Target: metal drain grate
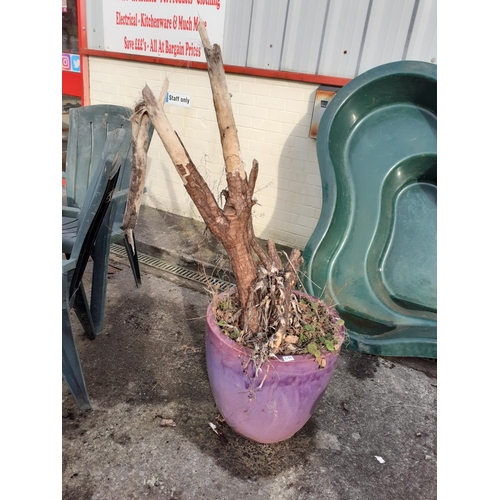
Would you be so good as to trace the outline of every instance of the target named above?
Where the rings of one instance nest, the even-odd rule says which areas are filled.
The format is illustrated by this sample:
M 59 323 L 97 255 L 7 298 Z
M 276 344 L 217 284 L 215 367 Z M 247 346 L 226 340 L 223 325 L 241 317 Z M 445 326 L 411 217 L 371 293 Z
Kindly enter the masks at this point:
M 233 283 L 206 275 L 174 264 L 170 264 L 157 258 L 146 255 L 138 252 L 138 257 L 139 263 L 144 264 L 168 272 L 177 276 L 197 282 L 205 285 L 209 284 L 213 286 L 218 285 L 220 291 L 225 291 L 235 286 Z M 127 253 L 125 248 L 116 244 L 111 244 L 110 251 L 115 254 L 128 259 Z

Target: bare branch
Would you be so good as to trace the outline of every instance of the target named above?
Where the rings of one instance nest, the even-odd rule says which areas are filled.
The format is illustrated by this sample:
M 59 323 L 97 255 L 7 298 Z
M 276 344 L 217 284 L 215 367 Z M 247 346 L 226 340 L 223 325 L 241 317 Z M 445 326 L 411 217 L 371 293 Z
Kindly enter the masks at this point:
M 252 198 L 254 193 L 255 186 L 259 170 L 259 164 L 258 162 L 255 158 L 252 163 L 252 168 L 250 172 L 248 184 L 248 190 L 250 198 Z
M 290 301 L 292 292 L 295 288 L 298 278 L 298 271 L 303 260 L 300 251 L 296 249 L 293 249 L 288 260 L 288 262 L 285 268 L 284 281 L 284 287 L 285 291 L 283 301 L 283 313 L 280 319 L 280 326 L 275 335 L 275 340 L 273 344 L 272 350 L 276 355 L 287 330 L 290 311 Z
M 165 77 L 162 86 L 159 97 L 158 98 L 158 104 L 161 110 L 163 108 L 168 90 L 169 86 L 169 82 L 168 77 Z
M 146 85 L 143 89 L 142 93 L 147 111 L 160 138 L 172 161 L 175 166 L 179 165 L 183 165 L 189 162 L 189 158 L 186 154 L 184 149 L 178 140 L 176 135 L 169 121 L 165 115 L 162 108 L 159 107 L 157 101 L 148 85 Z M 179 174 L 183 179 L 183 183 L 186 184 L 186 180 L 183 176 L 186 172 L 179 172 Z
M 121 228 L 125 230 L 125 235 L 133 250 L 135 252 L 133 237 L 133 230 L 137 224 L 146 177 L 148 133 L 150 122 L 149 116 L 145 113 L 143 102 L 137 104 L 134 114 L 130 118 L 132 126 L 132 146 L 133 150 L 132 161 L 132 169 L 126 207 L 123 218 Z
M 282 264 L 274 243 L 272 240 L 267 240 L 267 252 L 272 262 L 277 269 L 281 269 L 282 268 Z
M 158 107 L 158 102 L 163 98 L 156 100 L 150 88 L 146 85 L 142 92 L 145 106 L 155 128 L 163 144 L 183 182 L 185 187 L 200 213 L 200 214 L 216 237 L 220 237 L 217 233 L 223 231 L 228 223 L 213 194 L 203 178 L 190 158 L 184 146 L 176 133 L 172 127 L 162 108 Z M 168 87 L 167 79 L 162 86 L 162 95 L 164 95 Z
M 270 271 L 272 264 L 272 262 L 268 255 L 263 248 L 262 248 L 253 234 L 253 227 L 252 230 L 252 237 L 250 240 L 251 247 L 259 259 L 266 269 L 266 270 Z
M 240 146 L 235 122 L 232 110 L 230 95 L 228 89 L 224 71 L 220 46 L 216 44 L 211 45 L 204 23 L 200 18 L 198 29 L 204 49 L 208 67 L 208 71 L 212 92 L 214 104 L 226 168 L 226 172 L 229 184 L 230 176 L 237 175 L 245 180 L 246 176 L 243 162 L 241 158 Z M 229 188 L 231 192 L 230 184 Z
M 272 261 L 268 255 L 258 242 L 255 236 L 252 217 L 250 217 L 248 223 L 248 239 L 250 243 L 250 246 L 266 269 L 267 271 L 271 271 Z

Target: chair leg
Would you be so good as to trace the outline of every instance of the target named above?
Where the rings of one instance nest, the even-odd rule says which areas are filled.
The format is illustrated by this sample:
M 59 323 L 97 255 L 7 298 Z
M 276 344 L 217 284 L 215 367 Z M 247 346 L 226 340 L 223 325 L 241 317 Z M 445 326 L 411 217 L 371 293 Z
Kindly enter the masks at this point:
M 110 237 L 110 232 L 107 228 L 107 224 L 103 223 L 100 229 L 99 234 L 96 240 L 92 255 L 93 263 L 91 298 L 91 304 L 90 308 L 96 334 L 100 334 L 103 331 L 107 285 L 107 279 L 109 259 Z
M 137 250 L 137 246 L 135 238 L 135 235 L 132 231 L 132 235 L 134 246 L 135 251 L 134 252 L 126 236 L 124 238 L 124 242 L 128 257 L 135 281 L 137 287 L 141 287 L 141 278 L 138 257 Z
M 62 315 L 62 372 L 65 380 L 77 404 L 81 410 L 86 410 L 91 408 L 90 402 L 75 341 L 70 320 L 69 308 L 63 304 Z
M 78 318 L 84 329 L 87 336 L 90 340 L 94 340 L 96 337 L 96 333 L 90 310 L 84 288 L 83 283 L 80 283 L 80 285 L 75 292 L 73 307 L 76 314 Z

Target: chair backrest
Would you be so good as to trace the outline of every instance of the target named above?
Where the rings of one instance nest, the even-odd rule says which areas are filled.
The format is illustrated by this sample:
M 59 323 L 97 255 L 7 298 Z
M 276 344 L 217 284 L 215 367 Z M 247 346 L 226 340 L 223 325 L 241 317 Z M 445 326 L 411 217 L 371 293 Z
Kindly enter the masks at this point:
M 75 269 L 70 286 L 69 295 L 72 296 L 82 277 L 101 225 L 104 219 L 118 180 L 123 151 L 127 147 L 126 134 L 123 129 L 115 129 L 107 134 L 107 138 L 103 146 L 102 157 L 92 175 L 91 181 L 79 215 L 78 224 L 78 230 L 71 254 L 70 259 L 77 259 Z
M 84 202 L 87 190 L 91 181 L 93 173 L 99 164 L 108 132 L 117 129 L 123 129 L 128 147 L 122 159 L 122 164 L 116 186 L 117 191 L 129 188 L 133 159 L 132 136 L 132 125 L 130 119 L 133 113 L 132 109 L 126 107 L 114 105 L 92 105 L 71 109 L 69 113 L 69 126 L 66 162 L 66 194 L 68 206 L 81 208 Z M 113 218 L 121 222 L 126 202 L 122 202 L 117 208 Z M 150 124 L 147 146 L 149 148 L 154 129 Z

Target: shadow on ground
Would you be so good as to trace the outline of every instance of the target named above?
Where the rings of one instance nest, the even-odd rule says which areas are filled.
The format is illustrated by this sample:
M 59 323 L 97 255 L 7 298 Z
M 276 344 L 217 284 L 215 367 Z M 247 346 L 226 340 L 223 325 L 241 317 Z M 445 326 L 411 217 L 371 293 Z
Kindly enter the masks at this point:
M 205 311 L 210 298 L 196 285 L 157 271 L 152 275 L 144 265 L 142 287 L 136 290 L 129 267 L 121 260 L 112 261 L 107 300 L 105 331 L 94 341 L 85 340 L 77 321 L 73 321 L 93 410 L 80 412 L 63 382 L 62 432 L 63 436 L 63 499 L 127 499 L 131 498 L 216 499 L 265 498 L 316 499 L 436 499 L 436 379 L 432 376 L 433 362 L 427 362 L 428 373 L 385 358 L 364 355 L 344 350 L 333 378 L 315 414 L 302 430 L 285 442 L 269 445 L 254 443 L 238 436 L 222 422 L 211 394 L 205 367 L 204 348 Z M 226 438 L 224 442 L 210 429 L 208 422 L 219 424 Z M 176 427 L 161 427 L 162 419 L 172 419 Z

